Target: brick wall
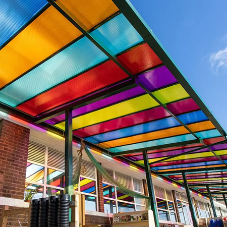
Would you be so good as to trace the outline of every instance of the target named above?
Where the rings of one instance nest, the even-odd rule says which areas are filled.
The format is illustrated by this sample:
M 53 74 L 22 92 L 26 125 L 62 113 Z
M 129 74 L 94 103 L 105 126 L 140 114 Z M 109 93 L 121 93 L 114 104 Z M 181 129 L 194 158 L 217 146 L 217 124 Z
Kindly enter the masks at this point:
M 25 179 L 26 175 L 26 171 L 28 151 L 28 147 L 30 130 L 26 128 L 3 119 L 0 122 L 0 182 L 0 196 L 19 199 L 23 199 L 24 195 Z M 1 215 L 1 206 L 0 208 L 0 217 Z
M 147 184 L 147 181 L 144 179 L 142 179 L 143 186 L 144 194 L 145 196 L 149 196 Z
M 85 218 L 85 225 L 101 225 L 103 227 L 109 227 L 111 226 L 110 222 L 112 222 L 112 218 L 105 217 L 96 215 L 86 215 Z
M 103 190 L 103 184 L 102 186 L 103 178 L 102 176 L 96 169 L 97 173 L 97 185 L 98 201 L 98 211 L 100 212 L 104 212 L 104 205 Z

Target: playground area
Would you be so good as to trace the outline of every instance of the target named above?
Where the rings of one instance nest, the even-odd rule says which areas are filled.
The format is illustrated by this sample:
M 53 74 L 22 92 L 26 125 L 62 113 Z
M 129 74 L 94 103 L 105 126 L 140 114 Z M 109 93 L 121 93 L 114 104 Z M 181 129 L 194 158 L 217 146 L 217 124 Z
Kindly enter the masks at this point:
M 51 226 L 74 227 L 111 227 L 184 227 L 227 226 L 226 172 L 227 162 L 227 148 L 226 133 L 193 89 L 165 51 L 147 24 L 128 0 L 55 0 L 18 0 L 17 5 L 7 0 L 0 6 L 2 35 L 0 41 L 0 206 L 0 226 L 5 227 L 14 226 L 47 227 Z

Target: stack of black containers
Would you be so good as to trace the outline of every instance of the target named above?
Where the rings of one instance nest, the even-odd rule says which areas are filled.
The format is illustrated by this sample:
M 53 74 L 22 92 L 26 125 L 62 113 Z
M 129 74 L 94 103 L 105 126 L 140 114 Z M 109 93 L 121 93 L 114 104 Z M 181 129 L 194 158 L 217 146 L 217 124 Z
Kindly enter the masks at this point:
M 64 194 L 59 196 L 59 199 L 55 196 L 50 196 L 49 199 L 44 198 L 36 199 L 32 200 L 31 205 L 30 227 L 69 227 L 69 210 L 70 196 L 66 194 Z
M 58 216 L 57 214 L 58 220 L 58 227 L 69 227 L 69 210 L 70 196 L 66 194 L 62 194 L 64 195 L 60 195 L 58 205 Z

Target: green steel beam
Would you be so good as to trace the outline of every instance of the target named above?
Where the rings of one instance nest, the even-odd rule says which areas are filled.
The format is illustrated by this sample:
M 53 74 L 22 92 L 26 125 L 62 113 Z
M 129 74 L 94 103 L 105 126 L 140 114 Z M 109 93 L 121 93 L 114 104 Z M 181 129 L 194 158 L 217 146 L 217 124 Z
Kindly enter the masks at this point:
M 155 226 L 157 227 L 161 226 L 159 224 L 159 220 L 157 208 L 155 195 L 154 193 L 154 189 L 151 175 L 150 168 L 148 160 L 147 152 L 145 151 L 143 151 L 143 155 L 145 170 L 146 174 L 147 184 L 150 200 L 150 207 L 153 212 L 154 219 L 155 223 Z
M 227 209 L 227 200 L 225 194 L 223 194 L 223 198 Z
M 73 195 L 74 188 L 73 187 L 73 162 L 72 145 L 73 140 L 72 127 L 72 109 L 65 111 L 65 193 L 71 195 Z
M 193 223 L 193 225 L 194 227 L 198 227 L 198 224 L 196 214 L 194 208 L 194 207 L 190 193 L 189 187 L 187 181 L 186 174 L 184 173 L 182 173 L 184 184 L 184 185 L 186 192 L 189 204 L 189 207 Z
M 208 184 L 206 187 L 207 189 L 208 194 L 209 192 L 209 197 L 212 209 L 214 216 L 215 217 L 217 217 L 217 215 L 213 200 L 213 198 L 210 191 Z

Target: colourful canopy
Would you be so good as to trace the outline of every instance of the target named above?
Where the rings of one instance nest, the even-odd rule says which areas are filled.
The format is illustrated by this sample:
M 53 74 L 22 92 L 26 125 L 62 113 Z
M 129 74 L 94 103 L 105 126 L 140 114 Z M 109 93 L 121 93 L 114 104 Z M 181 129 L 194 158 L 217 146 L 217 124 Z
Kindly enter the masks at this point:
M 112 155 L 122 155 L 126 158 L 143 166 L 143 160 L 142 151 L 147 150 L 151 169 L 158 173 L 164 174 L 178 182 L 182 182 L 181 171 L 187 171 L 188 184 L 203 192 L 207 189 L 200 183 L 223 183 L 215 186 L 210 190 L 222 190 L 227 176 L 225 170 L 227 163 L 227 145 L 224 131 L 190 86 L 162 48 L 152 32 L 127 0 L 90 0 L 86 1 L 54 0 L 43 1 L 18 0 L 16 5 L 6 0 L 0 7 L 0 13 L 4 19 L 0 21 L 1 32 L 0 37 L 0 100 L 3 105 L 13 108 L 28 115 L 36 122 L 43 121 L 60 129 L 65 130 L 65 121 L 64 109 L 73 108 L 73 134 L 95 144 Z

